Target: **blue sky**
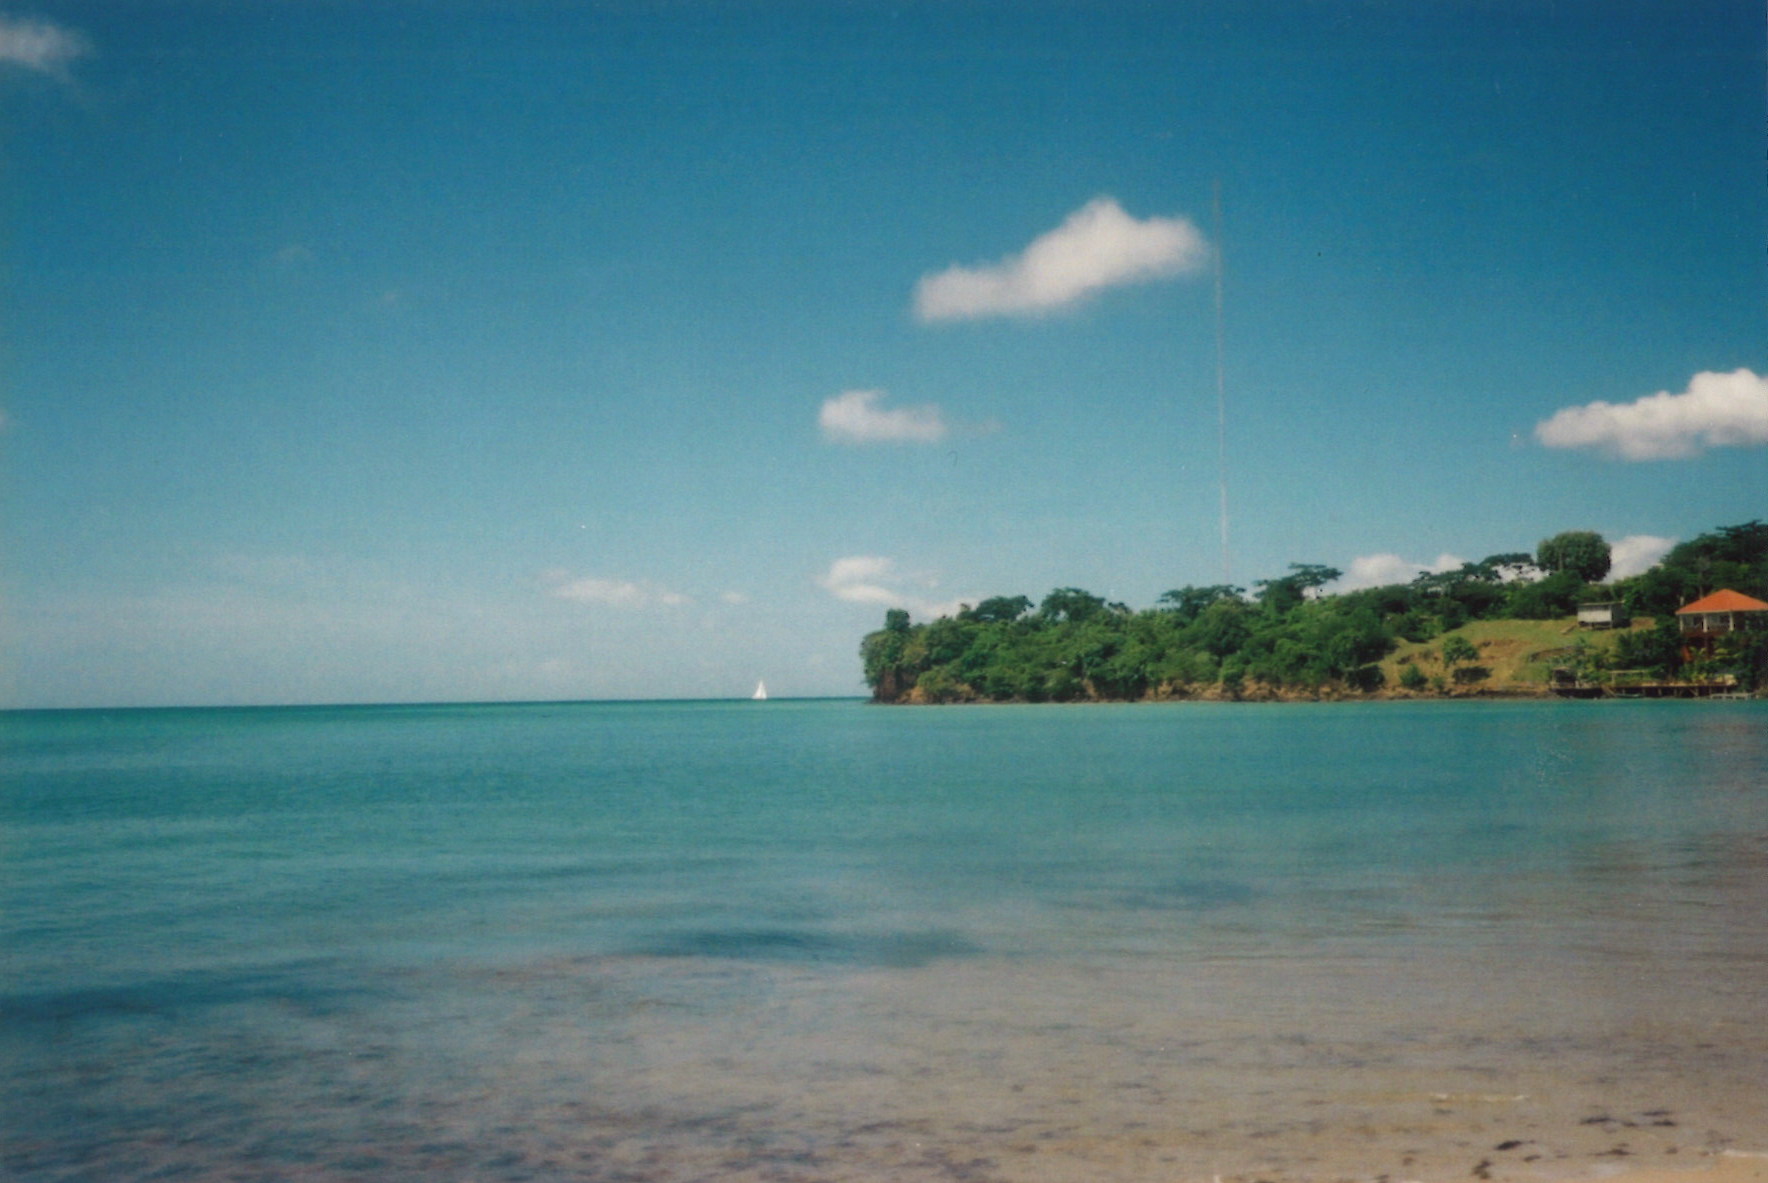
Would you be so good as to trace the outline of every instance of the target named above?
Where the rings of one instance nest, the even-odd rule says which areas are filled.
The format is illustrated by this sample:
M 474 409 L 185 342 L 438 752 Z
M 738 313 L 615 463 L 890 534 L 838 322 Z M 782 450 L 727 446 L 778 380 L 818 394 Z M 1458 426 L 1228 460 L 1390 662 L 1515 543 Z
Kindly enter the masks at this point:
M 1241 585 L 1316 561 L 1369 580 L 1516 549 L 1564 529 L 1599 529 L 1636 565 L 1701 530 L 1768 516 L 1768 210 L 1763 17 L 1759 2 L 917 3 L 104 0 L 0 7 L 4 662 L 0 706 L 728 696 L 861 693 L 856 643 L 896 603 L 923 617 L 959 601 L 1075 585 L 1146 607 L 1168 588 L 1223 580 L 1218 442 L 1226 439 L 1230 578 Z M 1221 261 L 1226 432 L 1218 437 L 1215 275 Z

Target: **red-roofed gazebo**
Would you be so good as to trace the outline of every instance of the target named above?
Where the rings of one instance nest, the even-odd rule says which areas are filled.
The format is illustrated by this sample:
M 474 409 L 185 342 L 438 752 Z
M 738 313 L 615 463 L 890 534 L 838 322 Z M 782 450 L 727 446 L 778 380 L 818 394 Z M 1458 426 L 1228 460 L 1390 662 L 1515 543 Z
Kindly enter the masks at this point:
M 1677 612 L 1683 638 L 1685 659 L 1692 650 L 1711 651 L 1719 637 L 1735 632 L 1768 629 L 1768 603 L 1729 589 L 1722 589 L 1680 608 Z

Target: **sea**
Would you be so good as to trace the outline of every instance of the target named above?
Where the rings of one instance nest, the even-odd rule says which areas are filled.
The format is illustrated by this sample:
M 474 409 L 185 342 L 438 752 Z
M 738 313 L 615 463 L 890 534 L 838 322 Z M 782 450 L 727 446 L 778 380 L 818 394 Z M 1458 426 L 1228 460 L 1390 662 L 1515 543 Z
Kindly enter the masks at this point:
M 0 1175 L 9 1180 L 1113 1181 L 1585 1179 L 1768 1150 L 1768 703 L 1551 701 L 878 707 L 855 700 L 733 701 L 6 712 L 0 719 Z

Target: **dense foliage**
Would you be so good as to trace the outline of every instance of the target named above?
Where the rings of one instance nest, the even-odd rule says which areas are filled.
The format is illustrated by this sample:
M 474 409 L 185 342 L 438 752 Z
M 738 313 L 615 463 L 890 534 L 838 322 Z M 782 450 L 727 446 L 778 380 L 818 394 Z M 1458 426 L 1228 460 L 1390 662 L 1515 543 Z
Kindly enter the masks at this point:
M 1613 664 L 1618 669 L 1636 670 L 1655 676 L 1699 678 L 1727 674 L 1736 676 L 1742 689 L 1768 689 L 1768 632 L 1739 633 L 1725 639 L 1713 656 L 1684 665 L 1679 625 L 1674 615 L 1677 608 L 1725 587 L 1768 602 L 1768 523 L 1754 520 L 1739 526 L 1722 527 L 1674 547 L 1661 563 L 1646 572 L 1613 584 L 1612 591 L 1636 615 L 1656 618 L 1656 629 L 1620 637 Z
M 1768 599 L 1768 525 L 1752 522 L 1707 533 L 1675 548 L 1657 568 L 1609 585 L 1594 583 L 1609 571 L 1610 549 L 1598 534 L 1571 531 L 1543 541 L 1535 554 L 1506 552 L 1444 573 L 1421 573 L 1413 582 L 1338 594 L 1323 591 L 1342 573 L 1318 564 L 1292 564 L 1285 576 L 1255 583 L 1253 592 L 1226 584 L 1169 590 L 1152 609 L 1136 611 L 1078 588 L 1056 588 L 1036 605 L 1023 595 L 993 597 L 931 622 L 914 624 L 903 609 L 890 609 L 883 628 L 866 636 L 860 645 L 865 677 L 879 702 L 1126 700 L 1208 694 L 1234 696 L 1251 689 L 1365 692 L 1384 686 L 1379 663 L 1401 640 L 1426 641 L 1480 618 L 1553 619 L 1572 615 L 1580 602 L 1621 600 L 1638 616 L 1657 616 L 1668 623 L 1621 638 L 1621 659 L 1631 667 L 1674 675 L 1681 659 L 1673 611 L 1720 586 Z M 1723 657 L 1755 684 L 1768 644 L 1751 641 Z M 1478 658 L 1462 637 L 1443 647 L 1447 666 Z M 1401 674 L 1420 681 L 1416 666 Z
M 1537 567 L 1550 574 L 1570 572 L 1586 582 L 1598 582 L 1610 572 L 1612 555 L 1611 548 L 1599 534 L 1591 531 L 1567 531 L 1544 540 L 1538 545 L 1535 559 Z

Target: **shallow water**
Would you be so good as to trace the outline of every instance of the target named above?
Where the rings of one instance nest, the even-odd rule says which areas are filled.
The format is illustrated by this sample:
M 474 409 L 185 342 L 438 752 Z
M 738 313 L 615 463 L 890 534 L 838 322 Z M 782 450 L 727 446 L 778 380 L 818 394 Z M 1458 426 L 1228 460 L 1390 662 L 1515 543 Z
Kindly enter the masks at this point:
M 845 701 L 19 713 L 0 716 L 5 906 L 0 1014 L 5 1172 L 14 1179 L 810 1179 L 1527 1178 L 1686 1162 L 1729 1148 L 1768 1148 L 1768 714 L 1759 703 L 1424 703 L 885 709 Z

